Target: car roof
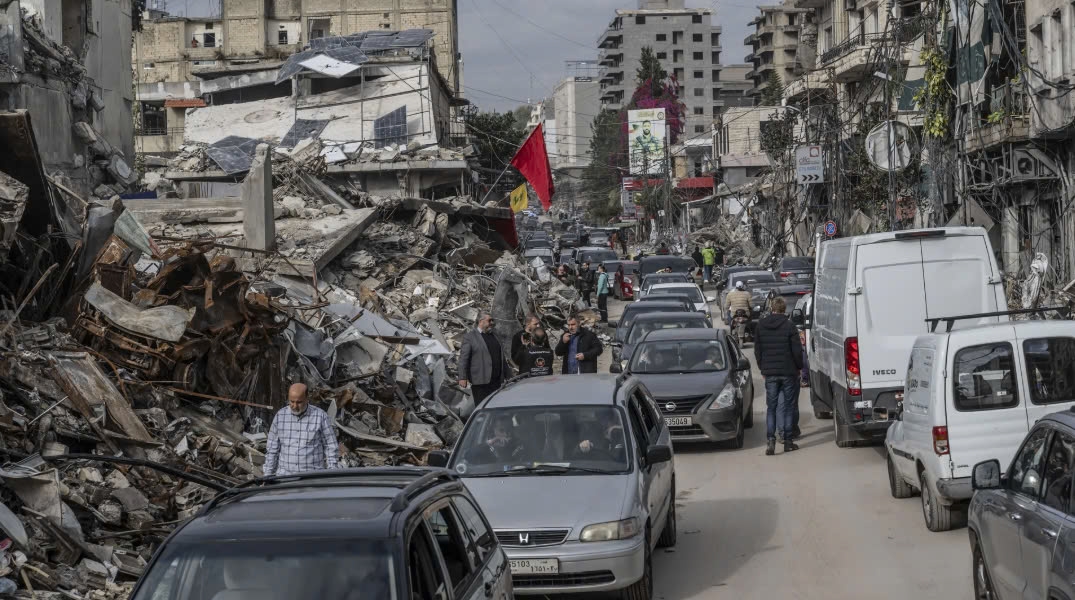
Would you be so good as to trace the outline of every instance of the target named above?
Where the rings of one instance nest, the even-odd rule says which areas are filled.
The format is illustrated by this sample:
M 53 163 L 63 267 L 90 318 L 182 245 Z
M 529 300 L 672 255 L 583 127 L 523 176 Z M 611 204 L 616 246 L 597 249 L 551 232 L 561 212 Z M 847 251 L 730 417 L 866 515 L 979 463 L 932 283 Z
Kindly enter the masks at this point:
M 666 308 L 683 308 L 683 303 L 678 301 L 662 300 L 650 300 L 644 303 L 642 301 L 629 303 L 624 309 L 624 315 L 628 312 L 635 312 L 645 307 L 647 314 L 650 312 L 659 312 L 659 309 Z M 662 298 L 673 297 L 671 296 L 660 296 Z
M 394 517 L 419 502 L 422 496 L 445 484 L 461 486 L 456 475 L 446 470 L 423 467 L 384 467 L 328 470 L 250 481 L 220 493 L 209 502 L 175 534 L 179 541 L 219 541 L 240 539 L 334 537 L 381 539 L 391 536 Z
M 1075 429 L 1075 407 L 1072 409 L 1060 410 L 1056 412 L 1050 413 L 1044 416 L 1042 420 L 1050 420 L 1064 425 L 1072 429 Z
M 481 408 L 496 408 L 559 405 L 611 405 L 619 387 L 618 376 L 610 374 L 563 375 L 555 374 L 550 376 L 525 378 L 500 389 L 482 403 Z
M 642 343 L 654 341 L 681 341 L 704 340 L 721 340 L 724 336 L 724 330 L 716 328 L 678 328 L 674 329 L 660 329 L 649 333 L 642 341 Z
M 697 285 L 689 282 L 669 282 L 665 283 L 657 283 L 652 285 L 650 289 L 672 289 L 676 288 L 693 289 L 699 289 Z
M 679 312 L 671 311 L 656 311 L 654 312 L 648 312 L 638 315 L 632 322 L 632 326 L 636 325 L 639 323 L 669 321 L 670 322 L 688 320 L 696 320 L 705 322 L 705 317 L 704 313 L 683 311 Z
M 656 295 L 650 294 L 641 298 L 636 302 L 643 302 L 647 303 L 652 302 L 668 301 L 669 302 L 680 299 L 689 304 L 693 304 L 689 296 L 682 294 L 660 294 Z

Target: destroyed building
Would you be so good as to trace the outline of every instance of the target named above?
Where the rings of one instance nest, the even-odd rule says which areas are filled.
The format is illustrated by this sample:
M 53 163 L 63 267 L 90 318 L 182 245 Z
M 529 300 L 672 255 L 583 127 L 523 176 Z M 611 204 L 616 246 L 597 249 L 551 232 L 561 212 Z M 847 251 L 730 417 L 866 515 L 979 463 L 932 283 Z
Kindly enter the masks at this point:
M 132 78 L 130 69 L 116 69 L 116 63 L 125 64 L 130 60 L 132 33 L 132 2 L 128 0 L 60 0 L 53 2 L 11 0 L 0 5 L 0 111 L 33 110 L 32 127 L 42 163 L 48 175 L 57 179 L 66 188 L 84 196 L 95 190 L 106 199 L 123 190 L 138 179 L 133 168 Z M 0 125 L 13 135 L 24 122 L 21 116 L 6 115 Z M 9 163 L 0 165 L 0 171 L 11 172 Z
M 139 153 L 170 155 L 180 149 L 186 109 L 199 106 L 226 104 L 290 96 L 294 92 L 286 85 L 276 85 L 278 70 L 290 56 L 310 46 L 314 40 L 364 32 L 393 33 L 415 28 L 431 31 L 430 49 L 439 57 L 434 67 L 451 95 L 461 95 L 461 62 L 458 45 L 456 0 L 393 0 L 329 2 L 322 0 L 223 0 L 221 14 L 217 18 L 196 19 L 172 16 L 158 11 L 146 15 L 142 31 L 137 34 L 134 61 L 138 103 L 141 116 L 137 147 Z

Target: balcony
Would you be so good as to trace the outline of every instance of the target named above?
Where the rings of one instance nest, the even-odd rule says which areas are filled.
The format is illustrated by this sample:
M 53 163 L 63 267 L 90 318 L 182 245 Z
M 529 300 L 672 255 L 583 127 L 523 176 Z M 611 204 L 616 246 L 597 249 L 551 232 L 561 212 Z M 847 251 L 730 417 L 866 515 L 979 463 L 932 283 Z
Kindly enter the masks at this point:
M 753 63 L 757 56 L 756 54 L 752 52 L 744 57 L 744 59 L 743 59 L 745 63 Z
M 609 53 L 603 53 L 599 58 L 599 65 L 610 67 L 617 67 L 621 64 L 623 56 L 623 52 L 611 52 Z
M 744 45 L 751 46 L 758 38 L 757 33 L 753 33 L 749 35 L 744 39 Z
M 790 82 L 785 86 L 784 97 L 788 104 L 792 104 L 804 98 L 812 93 L 823 93 L 832 91 L 831 81 L 828 70 L 808 71 L 802 76 Z
M 795 0 L 794 6 L 797 8 L 805 8 L 809 9 L 822 8 L 829 4 L 829 0 Z
M 609 48 L 618 48 L 623 40 L 623 34 L 622 29 L 617 27 L 608 29 L 600 36 L 597 43 L 597 47 L 602 49 Z
M 993 89 L 990 102 L 990 115 L 986 120 L 967 128 L 965 136 L 966 151 L 969 153 L 988 149 L 1006 143 L 1027 141 L 1030 134 L 1030 117 L 1028 100 L 1020 84 L 1004 84 Z
M 885 33 L 877 33 L 869 34 L 859 33 L 823 53 L 821 57 L 821 64 L 833 68 L 833 80 L 839 83 L 853 82 L 861 78 L 869 68 L 867 61 L 872 46 L 882 41 Z

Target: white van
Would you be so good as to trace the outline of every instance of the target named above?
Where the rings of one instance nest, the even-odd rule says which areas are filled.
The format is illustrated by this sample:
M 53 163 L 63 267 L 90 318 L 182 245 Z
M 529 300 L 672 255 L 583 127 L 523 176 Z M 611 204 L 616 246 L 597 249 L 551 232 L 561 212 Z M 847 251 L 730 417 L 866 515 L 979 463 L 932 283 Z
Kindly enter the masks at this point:
M 818 243 L 810 357 L 811 400 L 816 417 L 833 417 L 837 447 L 847 447 L 861 440 L 882 438 L 902 399 L 908 355 L 917 336 L 928 333 L 926 318 L 996 312 L 1007 308 L 1001 276 L 984 228 L 941 228 L 883 233 L 824 241 Z M 1006 321 L 1006 317 L 986 317 L 957 322 L 956 329 Z
M 924 521 L 931 531 L 943 531 L 964 524 L 966 503 L 972 496 L 971 475 L 974 464 L 994 458 L 1007 466 L 1032 425 L 1044 415 L 1075 405 L 1075 321 L 1045 321 L 1021 321 L 918 337 L 911 351 L 902 413 L 888 430 L 886 440 L 888 477 L 893 498 L 908 498 L 916 488 L 921 492 Z

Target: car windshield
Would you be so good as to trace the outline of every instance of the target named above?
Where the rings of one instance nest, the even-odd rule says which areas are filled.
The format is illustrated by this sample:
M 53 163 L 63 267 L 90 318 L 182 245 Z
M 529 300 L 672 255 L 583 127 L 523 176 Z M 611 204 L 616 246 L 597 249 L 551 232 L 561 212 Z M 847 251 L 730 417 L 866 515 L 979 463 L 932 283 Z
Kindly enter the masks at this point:
M 695 286 L 675 286 L 673 287 L 654 287 L 649 290 L 649 294 L 654 296 L 667 295 L 682 295 L 686 296 L 694 303 L 701 303 L 705 301 L 701 291 Z
M 705 323 L 702 319 L 687 318 L 677 320 L 663 320 L 641 321 L 635 322 L 632 326 L 626 340 L 626 344 L 636 344 L 649 332 L 666 329 L 701 328 L 705 327 Z M 686 315 L 690 313 L 683 313 Z
M 597 265 L 609 260 L 614 260 L 618 258 L 615 252 L 610 250 L 587 250 L 581 252 L 582 262 L 589 262 L 593 265 Z
M 748 286 L 759 283 L 778 283 L 773 274 L 768 272 L 764 272 L 762 273 L 743 273 L 730 276 L 729 281 L 729 287 L 734 287 L 736 283 L 741 281 Z
M 814 268 L 814 257 L 787 257 L 782 259 L 781 266 L 786 269 L 810 269 Z
M 553 256 L 553 252 L 551 249 L 543 248 L 533 248 L 526 251 L 525 254 L 526 257 L 533 257 L 538 256 L 545 257 L 549 257 Z
M 140 586 L 134 600 L 218 600 L 222 598 L 242 600 L 250 599 L 325 600 L 376 600 L 397 598 L 392 550 L 386 542 L 373 540 L 327 540 L 305 541 L 288 539 L 267 543 L 260 541 L 199 542 L 195 544 L 178 542 L 167 544 Z
M 643 260 L 640 266 L 640 270 L 643 275 L 652 274 L 664 269 L 670 269 L 671 272 L 688 272 L 695 267 L 693 259 L 674 257 L 653 257 L 655 258 Z
M 669 274 L 651 275 L 646 278 L 645 287 L 646 285 L 647 290 L 654 285 L 662 283 L 670 283 L 685 282 L 687 281 L 687 277 L 686 273 L 677 273 L 673 274 Z
M 636 351 L 630 368 L 631 372 L 645 374 L 680 373 L 707 372 L 722 371 L 727 369 L 727 362 L 722 343 L 716 340 L 668 340 L 642 343 Z
M 630 458 L 624 435 L 624 426 L 620 410 L 613 406 L 581 405 L 557 405 L 485 409 L 474 414 L 465 434 L 453 454 L 451 468 L 464 477 L 482 477 L 546 474 L 621 473 L 629 470 Z

